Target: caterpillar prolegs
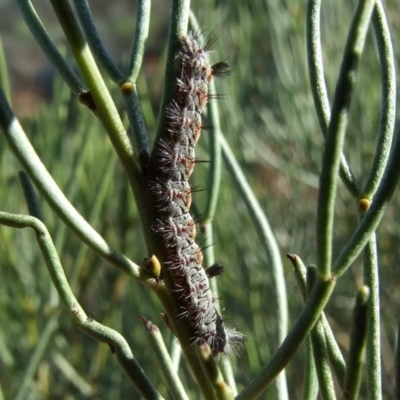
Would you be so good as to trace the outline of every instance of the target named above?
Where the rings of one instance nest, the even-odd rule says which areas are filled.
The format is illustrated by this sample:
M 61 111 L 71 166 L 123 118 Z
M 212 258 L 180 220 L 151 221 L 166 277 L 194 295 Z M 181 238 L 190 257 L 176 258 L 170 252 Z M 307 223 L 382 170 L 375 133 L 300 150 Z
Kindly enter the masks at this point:
M 222 62 L 211 65 L 208 58 L 210 40 L 201 46 L 194 35 L 190 34 L 180 38 L 180 49 L 176 60 L 179 65 L 176 94 L 173 101 L 168 106 L 167 113 L 166 132 L 155 149 L 155 154 L 159 167 L 150 181 L 150 188 L 156 202 L 158 219 L 153 228 L 162 238 L 167 255 L 166 266 L 170 272 L 176 289 L 180 294 L 180 301 L 182 309 L 182 317 L 187 317 L 195 334 L 194 341 L 205 341 L 211 348 L 213 355 L 228 354 L 243 343 L 245 337 L 235 330 L 226 327 L 222 318 L 215 307 L 215 300 L 210 289 L 209 279 L 222 271 L 220 264 L 204 270 L 202 266 L 203 257 L 201 249 L 195 241 L 196 227 L 190 212 L 192 191 L 188 181 L 193 171 L 195 163 L 195 146 L 201 133 L 202 125 L 201 114 L 208 100 L 208 84 L 213 77 L 226 74 L 229 67 L 228 63 Z

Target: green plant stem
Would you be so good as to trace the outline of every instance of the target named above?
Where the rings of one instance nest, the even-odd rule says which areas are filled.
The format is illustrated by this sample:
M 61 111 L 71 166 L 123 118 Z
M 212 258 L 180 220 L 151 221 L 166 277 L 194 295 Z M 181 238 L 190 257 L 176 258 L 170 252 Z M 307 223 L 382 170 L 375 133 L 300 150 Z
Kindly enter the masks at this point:
M 355 260 L 364 248 L 370 238 L 374 233 L 378 226 L 383 216 L 387 206 L 397 186 L 400 175 L 400 144 L 400 131 L 398 131 L 394 142 L 393 147 L 385 172 L 372 202 L 357 228 L 348 242 L 346 246 L 335 261 L 332 268 L 333 274 L 337 277 L 341 276 Z M 365 283 L 372 291 L 372 287 L 366 281 Z M 371 303 L 373 295 L 371 291 Z
M 168 386 L 172 394 L 174 399 L 179 400 L 189 400 L 185 392 L 185 390 L 180 380 L 178 375 L 174 369 L 170 356 L 166 347 L 160 331 L 157 326 L 153 324 L 149 321 L 142 317 L 142 321 L 145 327 L 147 336 L 149 340 L 150 344 L 153 349 L 160 367 L 164 376 Z
M 209 85 L 209 92 L 210 100 L 208 103 L 207 108 L 209 120 L 211 127 L 209 133 L 209 157 L 210 157 L 207 187 L 207 200 L 204 215 L 204 223 L 211 222 L 215 214 L 218 200 L 221 180 L 221 159 L 222 161 L 220 138 L 221 134 L 220 125 L 220 121 L 218 113 L 218 109 L 215 96 L 216 95 L 215 84 L 212 80 Z
M 138 363 L 134 357 L 130 348 L 125 339 L 117 332 L 100 324 L 87 316 L 75 297 L 70 288 L 55 248 L 50 236 L 44 224 L 39 220 L 34 217 L 0 212 L 0 224 L 20 229 L 25 228 L 32 228 L 36 233 L 36 238 L 54 285 L 63 302 L 80 329 L 90 336 L 100 341 L 109 345 L 112 351 L 116 356 L 118 361 L 138 391 L 147 399 L 161 399 L 161 397 L 149 381 Z
M 28 27 L 32 34 L 47 57 L 61 75 L 72 91 L 77 95 L 88 90 L 68 65 L 53 43 L 29 0 L 15 0 Z
M 27 399 L 32 380 L 37 371 L 39 365 L 53 337 L 53 335 L 59 326 L 58 319 L 60 313 L 57 310 L 50 318 L 47 322 L 42 332 L 41 331 L 40 339 L 36 346 L 34 351 L 29 361 L 29 362 L 19 386 L 18 391 L 14 398 L 17 400 L 23 400 Z
M 126 81 L 132 84 L 132 90 L 127 93 L 125 91 L 123 97 L 126 110 L 131 127 L 133 143 L 136 151 L 139 155 L 144 151 L 149 155 L 150 149 L 147 133 L 138 97 L 136 84 L 140 69 L 142 65 L 145 47 L 145 43 L 149 32 L 151 0 L 140 0 L 136 3 L 138 8 L 136 22 L 135 35 L 128 71 L 128 77 Z
M 323 313 L 321 317 L 322 324 L 324 328 L 326 345 L 328 353 L 330 364 L 339 384 L 341 388 L 343 388 L 346 371 L 346 364 L 342 353 L 336 340 L 326 317 Z
M 140 172 L 134 161 L 133 154 L 133 149 L 115 105 L 98 69 L 93 57 L 78 25 L 68 1 L 64 0 L 51 0 L 52 5 L 70 46 L 76 61 L 85 79 L 95 103 L 95 113 L 102 123 L 127 174 L 129 180 L 134 191 L 137 187 L 137 183 L 140 179 Z
M 275 298 L 277 299 L 277 320 L 279 335 L 279 341 L 283 340 L 286 336 L 288 319 L 287 314 L 287 302 L 285 281 L 283 271 L 283 267 L 278 246 L 274 235 L 267 219 L 261 207 L 243 173 L 228 143 L 222 134 L 220 137 L 222 153 L 224 160 L 231 175 L 238 189 L 241 196 L 249 210 L 250 215 L 257 230 L 262 244 L 270 260 L 274 283 L 276 290 Z
M 148 281 L 148 276 L 143 275 L 142 269 L 123 255 L 112 248 L 87 222 L 70 203 L 48 172 L 30 143 L 18 121 L 14 116 L 4 95 L 0 87 L 0 126 L 6 138 L 8 145 L 21 164 L 25 171 L 46 200 L 68 226 L 80 237 L 82 241 L 108 261 L 133 278 L 138 279 L 151 285 L 153 281 Z
M 359 389 L 361 381 L 362 368 L 365 350 L 365 346 L 367 331 L 367 318 L 368 320 L 367 308 L 369 297 L 369 287 L 363 286 L 358 292 L 355 307 L 353 313 L 353 318 L 350 339 L 350 345 L 344 389 L 344 398 L 347 400 L 354 400 L 358 399 Z
M 336 396 L 334 390 L 333 379 L 329 363 L 329 360 L 325 336 L 324 328 L 321 316 L 310 333 L 314 359 L 315 367 L 318 379 L 319 386 L 322 397 L 325 400 L 335 400 Z M 315 266 L 311 266 L 307 268 L 307 298 L 317 279 L 317 272 Z
M 138 5 L 138 10 L 136 22 L 136 30 L 135 37 L 128 74 L 126 79 L 119 69 L 110 57 L 101 40 L 92 17 L 90 9 L 87 0 L 74 0 L 75 8 L 87 41 L 96 59 L 112 80 L 120 86 L 127 81 L 132 84 L 131 90 L 123 91 L 123 98 L 128 117 L 132 128 L 132 134 L 133 143 L 136 153 L 139 154 L 144 148 L 148 153 L 149 149 L 148 140 L 142 113 L 141 111 L 136 88 L 136 80 L 142 64 L 145 42 L 147 38 L 148 34 L 150 15 L 150 0 L 141 0 Z
M 372 234 L 370 239 L 365 248 L 363 258 L 364 283 L 370 290 L 366 313 L 367 313 L 366 354 L 367 378 L 367 385 L 369 398 L 376 400 L 382 399 L 381 354 L 380 321 L 379 279 L 379 274 L 376 239 L 376 235 Z
M 99 35 L 92 17 L 89 5 L 87 0 L 74 0 L 75 9 L 80 22 L 81 27 L 85 35 L 85 37 L 97 61 L 113 81 L 120 85 L 124 82 L 124 77 L 123 75 L 117 66 L 113 61 L 105 48 Z
M 131 53 L 128 71 L 128 81 L 132 83 L 136 83 L 139 72 L 142 65 L 145 48 L 145 43 L 148 37 L 149 27 L 150 22 L 151 0 L 139 0 L 137 3 L 137 15 L 135 32 L 135 36 Z
M 381 69 L 382 83 L 382 100 L 380 126 L 378 139 L 373 164 L 365 187 L 363 191 L 363 196 L 369 199 L 373 197 L 380 182 L 389 157 L 394 128 L 396 107 L 396 80 L 395 63 L 390 33 L 383 6 L 381 1 L 377 0 L 375 6 L 372 19 L 379 55 Z
M 196 346 L 196 351 L 202 364 L 203 368 L 207 375 L 211 383 L 215 390 L 218 400 L 233 400 L 234 396 L 231 389 L 225 382 L 212 354 L 210 347 L 206 344 L 201 344 Z
M 144 151 L 146 154 L 146 162 L 148 161 L 148 157 L 150 150 L 147 131 L 145 125 L 136 87 L 136 85 L 132 85 L 130 91 L 122 90 L 123 99 L 125 108 L 130 124 L 131 129 L 130 130 L 132 140 L 135 151 L 139 156 L 139 161 Z
M 177 316 L 174 318 L 168 320 L 168 324 L 172 329 L 175 335 L 181 344 L 182 351 L 184 354 L 188 362 L 203 395 L 206 400 L 216 400 L 216 395 L 214 389 L 209 380 L 198 358 L 193 345 L 193 340 L 194 334 L 190 327 L 186 319 L 178 317 L 181 310 L 178 302 L 171 298 L 170 291 L 164 287 L 160 288 L 156 286 L 154 290 L 165 308 L 166 315 L 171 316 Z
M 313 352 L 313 348 L 311 342 L 311 338 L 306 338 L 306 351 L 305 368 L 303 386 L 303 391 L 302 400 L 315 400 L 318 395 L 318 381 L 315 366 Z
M 320 16 L 321 0 L 309 0 L 307 4 L 306 36 L 307 38 L 307 52 L 309 72 L 309 77 L 315 106 L 322 133 L 326 138 L 331 117 L 331 113 L 327 89 L 325 81 L 321 43 L 320 26 Z M 360 190 L 350 168 L 344 155 L 341 154 L 339 174 L 343 182 L 351 194 L 357 198 L 360 196 Z
M 282 344 L 275 353 L 269 362 L 243 391 L 236 396 L 236 400 L 249 400 L 254 399 L 262 393 L 276 377 L 283 368 L 287 365 L 302 342 L 310 332 L 319 318 L 324 308 L 327 303 L 335 285 L 335 279 L 323 280 L 319 277 L 302 311 Z
M 43 221 L 43 215 L 40 207 L 39 200 L 35 192 L 32 182 L 29 177 L 24 171 L 20 171 L 19 176 L 20 182 L 24 193 L 24 197 L 28 207 L 29 214 L 42 221 Z
M 173 368 L 176 374 L 179 370 L 179 367 L 181 359 L 182 351 L 180 344 L 177 338 L 174 336 L 172 339 L 171 344 L 171 348 L 169 353 L 171 357 Z
M 334 208 L 340 161 L 344 141 L 351 98 L 355 82 L 357 68 L 364 46 L 371 17 L 375 2 L 374 0 L 360 0 L 351 26 L 342 63 L 339 77 L 335 92 L 331 117 L 327 131 L 323 156 L 318 200 L 317 223 L 317 249 L 319 274 L 324 278 L 328 278 L 331 272 L 332 244 L 332 237 L 334 214 Z
M 239 193 L 246 205 L 258 233 L 261 243 L 265 250 L 270 262 L 274 284 L 277 309 L 276 319 L 278 335 L 277 342 L 282 343 L 286 336 L 287 332 L 288 319 L 287 302 L 285 281 L 282 262 L 278 246 L 275 238 L 266 216 L 261 207 L 243 173 L 225 137 L 221 134 L 220 136 L 222 155 L 233 180 L 238 189 Z M 278 398 L 287 398 L 287 387 L 285 375 L 282 372 L 277 382 Z
M 321 318 L 321 322 L 324 332 L 324 339 L 329 358 L 330 363 L 340 386 L 343 388 L 346 371 L 346 364 L 340 349 L 325 315 L 322 311 Z M 287 254 L 288 257 L 292 263 L 295 269 L 295 276 L 303 301 L 306 302 L 307 285 L 306 280 L 307 270 L 301 259 L 297 255 L 291 254 Z

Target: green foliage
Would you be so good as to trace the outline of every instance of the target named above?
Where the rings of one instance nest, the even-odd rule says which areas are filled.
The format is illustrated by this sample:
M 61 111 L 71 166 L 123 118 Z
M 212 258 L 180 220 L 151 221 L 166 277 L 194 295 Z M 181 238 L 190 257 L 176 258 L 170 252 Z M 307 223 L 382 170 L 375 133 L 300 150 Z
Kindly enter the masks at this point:
M 193 2 L 192 6 L 203 28 L 214 32 L 218 38 L 216 53 L 234 64 L 233 76 L 217 84 L 222 129 L 263 209 L 276 237 L 283 260 L 291 327 L 304 307 L 291 262 L 284 258 L 286 253 L 297 254 L 307 264 L 318 263 L 316 236 L 318 185 L 324 143 L 314 106 L 308 75 L 305 34 L 306 6 L 298 1 L 277 1 L 231 2 L 230 6 L 217 1 Z M 137 394 L 107 346 L 88 337 L 78 330 L 54 289 L 32 231 L 0 227 L 0 384 L 5 398 L 46 398 L 131 398 Z M 34 118 L 22 121 L 25 132 L 45 165 L 66 196 L 91 225 L 113 246 L 139 265 L 148 256 L 139 215 L 124 172 L 99 120 L 76 100 L 62 80 L 56 76 L 51 101 L 39 107 Z M 224 262 L 227 271 L 218 281 L 219 296 L 225 316 L 247 336 L 246 349 L 232 360 L 239 392 L 249 384 L 271 358 L 278 347 L 277 302 L 270 255 L 265 250 L 245 202 L 224 167 L 218 204 L 213 221 L 215 258 Z M 115 268 L 81 242 L 39 195 L 45 223 L 50 233 L 75 296 L 91 317 L 121 333 L 129 343 L 135 356 L 152 383 L 165 398 L 171 398 L 168 389 L 139 318 L 144 315 L 160 328 L 169 350 L 177 344 L 159 314 L 165 311 L 154 293 Z M 353 95 L 344 152 L 360 187 L 365 186 L 376 148 L 381 104 L 381 80 L 376 45 L 370 28 Z M 393 357 L 400 296 L 396 261 L 400 259 L 398 214 L 400 203 L 395 195 L 377 234 L 381 298 L 383 398 L 393 398 L 394 387 Z M 323 55 L 329 98 L 333 98 L 350 24 L 355 11 L 354 2 L 323 2 L 321 20 Z M 361 256 L 339 280 L 324 312 L 346 360 L 354 303 L 359 289 L 364 283 Z M 18 177 L 21 166 L 8 148 L 4 135 L 0 136 L 0 210 L 17 214 L 28 214 Z M 137 82 L 145 122 L 152 142 L 156 135 L 155 121 L 161 101 L 161 79 L 165 62 L 161 49 L 157 49 L 157 75 L 151 72 L 151 54 L 145 53 L 144 66 Z M 335 207 L 332 261 L 336 260 L 358 225 L 357 200 L 350 196 L 344 185 L 339 184 Z M 287 367 L 289 398 L 302 398 L 306 348 L 303 344 Z M 181 360 L 180 376 L 190 399 L 202 398 L 193 381 L 188 362 Z M 191 180 L 199 188 L 207 185 L 208 164 L 200 164 Z M 204 132 L 197 152 L 199 159 L 208 159 L 209 139 Z M 156 40 L 152 36 L 160 14 L 153 10 L 149 43 L 163 40 L 165 32 Z M 207 193 L 197 193 L 194 200 L 201 216 L 206 204 Z M 394 22 L 400 17 L 393 1 L 387 4 L 387 17 Z M 362 378 L 360 398 L 368 398 L 365 373 Z M 276 389 L 270 386 L 263 394 L 264 398 L 276 398 Z M 112 89 L 119 113 L 123 112 L 119 93 Z M 399 34 L 395 28 L 392 33 L 395 46 Z M 117 23 L 119 34 L 126 34 L 127 30 Z M 129 47 L 120 50 L 128 60 Z M 35 363 L 40 343 L 43 351 Z M 394 50 L 396 61 L 399 54 L 398 45 Z

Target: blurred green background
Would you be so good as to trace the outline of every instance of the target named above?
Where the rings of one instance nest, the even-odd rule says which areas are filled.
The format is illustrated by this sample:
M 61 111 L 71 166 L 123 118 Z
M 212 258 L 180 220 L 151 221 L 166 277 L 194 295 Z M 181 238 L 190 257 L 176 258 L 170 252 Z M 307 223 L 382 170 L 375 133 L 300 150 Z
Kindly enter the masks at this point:
M 298 254 L 306 264 L 316 263 L 315 236 L 317 190 L 323 142 L 312 101 L 306 62 L 305 27 L 305 3 L 293 0 L 235 1 L 191 1 L 205 34 L 214 33 L 218 38 L 212 58 L 232 61 L 234 68 L 232 76 L 217 83 L 220 100 L 221 128 L 232 146 L 275 232 L 283 256 L 291 323 L 303 307 L 290 263 L 285 257 L 286 252 Z M 71 202 L 109 242 L 137 263 L 147 256 L 142 237 L 139 217 L 123 172 L 101 126 L 87 109 L 80 106 L 47 62 L 25 25 L 14 2 L 3 0 L 0 4 L 0 32 L 7 63 L 14 110 L 42 160 Z M 139 398 L 106 346 L 96 342 L 78 330 L 59 301 L 31 231 L 19 231 L 0 226 L 0 384 L 4 399 L 16 398 L 35 350 L 43 343 L 43 352 L 24 399 L 114 399 Z M 246 350 L 232 360 L 239 388 L 246 386 L 268 360 L 276 344 L 275 299 L 267 256 L 261 247 L 247 210 L 224 169 L 219 203 L 215 219 L 215 258 L 224 262 L 227 271 L 219 280 L 219 294 L 226 319 L 247 336 Z M 44 217 L 76 294 L 89 315 L 124 334 L 145 371 L 163 395 L 169 397 L 155 358 L 145 336 L 140 316 L 145 316 L 160 327 L 169 346 L 173 339 L 161 320 L 162 307 L 150 291 L 127 278 L 86 248 L 63 224 L 42 200 Z M 379 127 L 381 89 L 376 47 L 371 31 L 361 63 L 355 96 L 353 100 L 345 148 L 346 155 L 361 187 L 367 179 Z M 400 290 L 399 197 L 397 192 L 378 231 L 382 325 L 382 357 L 384 398 L 392 398 L 394 391 L 394 361 L 395 336 L 399 318 Z M 149 135 L 154 138 L 163 81 L 170 1 L 153 1 L 150 35 L 138 87 Z M 135 5 L 126 0 L 110 2 L 104 0 L 91 3 L 101 36 L 113 57 L 121 66 L 126 65 L 131 47 L 135 21 Z M 354 1 L 325 2 L 322 8 L 322 39 L 327 84 L 332 98 L 349 26 L 356 5 Z M 351 313 L 357 288 L 363 283 L 359 260 L 338 282 L 325 314 L 346 357 Z M 18 178 L 19 165 L 0 134 L 0 210 L 27 214 Z M 357 225 L 356 203 L 339 184 L 334 233 L 334 256 L 338 255 Z M 287 368 L 290 399 L 300 399 L 301 393 L 304 349 L 302 347 Z M 69 58 L 68 49 L 47 1 L 35 1 L 35 5 L 55 41 Z M 400 5 L 396 0 L 386 1 L 396 60 L 400 60 Z M 192 400 L 199 396 L 183 361 L 181 376 Z M 204 188 L 207 163 L 200 163 L 192 179 L 193 184 Z M 198 158 L 207 160 L 207 135 L 205 131 L 197 149 Z M 199 210 L 204 206 L 204 192 L 194 196 Z M 118 90 L 110 83 L 117 104 L 122 111 Z M 272 386 L 261 398 L 274 399 Z M 363 384 L 360 397 L 366 396 Z

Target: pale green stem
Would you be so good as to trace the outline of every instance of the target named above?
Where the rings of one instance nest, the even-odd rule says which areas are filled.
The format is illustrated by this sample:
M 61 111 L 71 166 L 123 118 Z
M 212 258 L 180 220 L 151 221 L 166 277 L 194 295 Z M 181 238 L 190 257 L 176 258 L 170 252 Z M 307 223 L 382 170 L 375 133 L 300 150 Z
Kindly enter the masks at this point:
M 367 312 L 366 354 L 367 376 L 368 399 L 378 400 L 382 399 L 381 354 L 380 321 L 379 279 L 379 273 L 377 253 L 376 235 L 372 234 L 368 243 L 365 248 L 363 256 L 364 283 L 370 290 L 366 313 Z
M 108 261 L 130 276 L 143 281 L 147 281 L 148 277 L 142 275 L 142 269 L 123 255 L 112 248 L 87 222 L 70 203 L 55 182 L 41 161 L 25 134 L 17 119 L 15 118 L 3 93 L 0 88 L 0 126 L 6 138 L 8 145 L 21 164 L 25 171 L 46 200 L 68 226 L 80 237 L 82 241 Z
M 0 212 L 0 224 L 20 229 L 27 228 L 32 228 L 36 233 L 36 238 L 54 285 L 59 295 L 79 328 L 89 335 L 100 341 L 109 345 L 112 351 L 116 356 L 118 361 L 138 391 L 147 399 L 160 399 L 162 398 L 150 382 L 134 357 L 128 344 L 124 338 L 117 332 L 109 328 L 104 326 L 88 317 L 78 302 L 71 289 L 65 275 L 56 250 L 45 225 L 39 220 L 30 216 L 11 214 Z
M 286 336 L 287 332 L 288 318 L 286 288 L 282 262 L 277 242 L 265 214 L 262 209 L 243 173 L 225 137 L 221 133 L 220 137 L 222 153 L 225 162 L 233 180 L 236 185 L 241 197 L 245 203 L 255 226 L 262 245 L 270 261 L 272 276 L 274 284 L 275 294 L 277 312 L 276 317 L 278 336 L 277 340 L 278 344 L 282 343 Z M 287 398 L 287 386 L 285 374 L 281 373 L 277 383 L 278 398 L 283 399 Z
M 325 314 L 322 314 L 321 318 L 325 333 L 325 338 L 329 359 L 332 369 L 337 379 L 339 385 L 342 389 L 344 384 L 344 379 L 346 371 L 346 364 L 342 353 L 332 331 Z
M 232 391 L 229 386 L 225 383 L 224 379 L 216 363 L 211 351 L 210 347 L 206 344 L 201 344 L 196 346 L 196 352 L 202 364 L 203 368 L 207 375 L 211 383 L 215 390 L 218 400 L 233 400 L 234 396 Z
M 359 4 L 352 22 L 341 67 L 339 78 L 335 92 L 331 117 L 326 136 L 320 178 L 317 218 L 317 241 L 318 269 L 321 277 L 326 279 L 331 275 L 332 239 L 335 199 L 340 161 L 347 124 L 351 98 L 354 88 L 358 63 L 363 50 L 371 17 L 375 2 L 374 0 L 360 0 Z
M 357 228 L 341 253 L 334 263 L 332 269 L 332 273 L 337 277 L 341 276 L 350 266 L 355 260 L 364 248 L 370 238 L 374 233 L 378 226 L 383 216 L 387 206 L 396 188 L 400 175 L 400 132 L 397 132 L 393 146 L 393 150 L 389 159 L 385 172 L 372 202 Z M 373 290 L 369 283 L 365 281 L 365 284 Z M 374 296 L 371 292 L 371 304 Z
M 306 352 L 305 367 L 303 385 L 303 391 L 302 400 L 316 400 L 318 393 L 318 382 L 314 360 L 313 350 L 311 342 L 311 338 L 306 338 Z
M 74 0 L 75 9 L 80 22 L 81 27 L 85 35 L 85 37 L 97 61 L 113 81 L 120 85 L 124 82 L 124 77 L 123 75 L 117 66 L 113 61 L 104 46 L 96 28 L 87 0 Z
M 75 59 L 88 86 L 95 103 L 95 113 L 102 123 L 109 137 L 130 181 L 132 188 L 138 190 L 137 186 L 141 176 L 133 156 L 133 149 L 115 105 L 98 69 L 94 59 L 78 25 L 70 5 L 67 0 L 51 0 L 52 5 L 70 46 Z
M 139 0 L 137 3 L 137 15 L 135 32 L 135 36 L 133 46 L 130 58 L 128 73 L 128 81 L 132 83 L 136 83 L 139 72 L 142 65 L 145 48 L 145 43 L 148 37 L 149 27 L 150 22 L 151 0 Z
M 148 159 L 150 148 L 147 132 L 143 118 L 143 114 L 141 110 L 141 106 L 139 102 L 136 84 L 140 69 L 142 65 L 145 48 L 145 43 L 147 39 L 149 30 L 151 2 L 150 0 L 139 0 L 137 3 L 137 15 L 134 41 L 130 59 L 127 82 L 133 85 L 132 90 L 127 93 L 123 91 L 123 98 L 128 118 L 130 122 L 134 146 L 137 153 L 140 157 L 143 151 L 147 153 L 146 155 Z
M 380 0 L 377 0 L 375 6 L 372 19 L 375 33 L 380 61 L 382 82 L 382 97 L 381 116 L 379 134 L 376 150 L 373 163 L 366 186 L 363 191 L 363 197 L 371 199 L 375 193 L 378 186 L 381 180 L 389 157 L 394 128 L 396 108 L 396 80 L 395 63 L 390 33 L 383 6 Z
M 128 78 L 126 78 L 113 61 L 104 47 L 93 20 L 87 0 L 74 0 L 75 8 L 87 41 L 96 59 L 112 80 L 120 86 L 125 82 L 129 82 L 132 86 L 132 89 L 123 91 L 123 98 L 128 117 L 132 128 L 132 137 L 136 153 L 139 154 L 143 149 L 149 152 L 149 147 L 146 129 L 141 111 L 136 88 L 136 79 L 142 64 L 145 42 L 147 38 L 150 18 L 150 0 L 141 0 L 138 5 L 138 12 L 136 22 L 136 31 Z
M 142 317 L 142 321 L 145 327 L 147 336 L 156 356 L 158 362 L 158 366 L 161 370 L 165 378 L 167 384 L 172 394 L 174 399 L 179 400 L 189 400 L 189 399 L 181 382 L 178 375 L 174 369 L 172 361 L 167 349 L 160 331 L 158 327 Z
M 353 313 L 352 327 L 350 337 L 350 344 L 347 367 L 347 371 L 345 379 L 344 390 L 344 399 L 349 400 L 358 400 L 359 390 L 361 382 L 362 372 L 362 368 L 364 364 L 365 342 L 366 342 L 368 318 L 368 310 L 367 312 L 370 291 L 368 287 L 362 286 L 358 292 Z
M 17 3 L 23 17 L 30 31 L 47 57 L 61 75 L 72 91 L 77 95 L 88 90 L 87 89 L 63 58 L 62 56 L 53 43 L 31 3 L 29 0 L 16 0 Z
M 319 386 L 322 398 L 325 400 L 335 400 L 336 398 L 334 388 L 333 379 L 330 367 L 323 323 L 320 317 L 310 334 L 313 351 L 315 367 L 318 379 Z M 315 266 L 311 266 L 307 268 L 307 295 L 311 292 L 317 278 L 317 272 Z
M 35 217 L 43 222 L 43 216 L 39 202 L 39 200 L 37 196 L 32 182 L 29 177 L 24 171 L 20 171 L 19 176 L 20 182 L 24 193 L 24 197 L 27 204 L 28 210 L 30 215 Z
M 323 280 L 319 278 L 315 285 L 303 309 L 283 343 L 275 353 L 269 362 L 245 389 L 236 396 L 236 400 L 249 400 L 254 399 L 262 393 L 271 383 L 292 358 L 295 353 L 302 342 L 308 336 L 321 314 L 330 297 L 335 285 L 335 279 Z
M 346 366 L 344 358 L 325 315 L 324 311 L 321 315 L 321 321 L 324 332 L 324 339 L 329 357 L 329 361 L 338 381 L 340 387 L 343 387 L 346 370 Z M 292 262 L 295 269 L 295 277 L 302 297 L 304 302 L 306 301 L 307 286 L 306 281 L 307 270 L 301 259 L 296 255 L 292 254 L 288 254 L 288 259 Z
M 307 50 L 309 73 L 310 83 L 317 115 L 322 133 L 326 137 L 331 117 L 331 113 L 324 73 L 320 29 L 320 16 L 321 0 L 309 0 L 307 6 L 307 20 L 306 24 Z M 340 176 L 343 182 L 351 194 L 357 198 L 360 194 L 360 190 L 344 155 L 341 153 L 340 166 Z

